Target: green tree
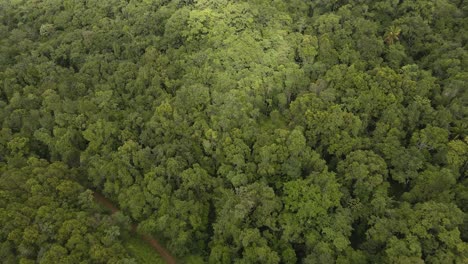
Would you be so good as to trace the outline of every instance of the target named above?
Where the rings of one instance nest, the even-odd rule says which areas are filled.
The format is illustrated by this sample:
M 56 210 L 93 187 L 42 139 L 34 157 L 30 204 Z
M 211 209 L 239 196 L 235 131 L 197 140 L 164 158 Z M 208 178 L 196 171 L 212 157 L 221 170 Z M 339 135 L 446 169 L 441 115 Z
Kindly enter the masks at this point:
M 399 40 L 399 36 L 401 32 L 401 30 L 399 27 L 395 26 L 390 26 L 387 31 L 384 37 L 385 41 L 388 45 L 392 45 L 397 41 Z

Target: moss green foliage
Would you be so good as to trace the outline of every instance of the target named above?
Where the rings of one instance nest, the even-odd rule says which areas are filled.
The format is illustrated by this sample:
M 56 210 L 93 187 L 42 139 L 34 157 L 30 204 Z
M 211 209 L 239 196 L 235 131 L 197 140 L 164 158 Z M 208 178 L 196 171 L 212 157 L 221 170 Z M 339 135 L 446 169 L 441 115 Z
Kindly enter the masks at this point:
M 0 259 L 10 263 L 143 263 L 154 256 L 138 241 L 125 242 L 125 218 L 139 224 L 139 231 L 152 234 L 179 259 L 195 263 L 462 263 L 468 262 L 468 48 L 468 4 L 461 0 L 376 1 L 320 0 L 235 0 L 82 0 L 0 0 Z M 91 204 L 89 188 L 97 190 L 115 202 L 124 215 L 111 219 Z
M 83 261 L 97 263 L 134 263 L 120 242 L 121 229 L 116 221 L 109 216 L 100 214 L 93 200 L 92 192 L 86 189 L 78 183 L 77 169 L 68 169 L 65 164 L 57 162 L 49 164 L 46 160 L 30 157 L 25 165 L 18 168 L 6 166 L 0 170 L 1 179 L 0 184 L 0 215 L 1 237 L 0 252 L 3 263 L 35 263 L 35 259 L 42 263 L 79 263 Z
M 160 257 L 156 251 L 152 248 L 144 241 L 135 236 L 134 236 L 127 239 L 123 242 L 125 247 L 134 258 L 136 263 L 147 264 L 160 264 L 165 263 Z

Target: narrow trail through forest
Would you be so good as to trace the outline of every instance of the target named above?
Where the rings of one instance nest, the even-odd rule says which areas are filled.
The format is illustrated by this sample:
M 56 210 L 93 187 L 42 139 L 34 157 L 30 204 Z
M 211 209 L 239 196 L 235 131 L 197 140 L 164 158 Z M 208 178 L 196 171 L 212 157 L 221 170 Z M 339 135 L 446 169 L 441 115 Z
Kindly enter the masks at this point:
M 146 242 L 164 259 L 166 263 L 171 264 L 175 264 L 176 262 L 174 257 L 163 247 L 161 245 L 157 240 L 150 235 L 144 234 L 139 234 L 142 240 Z M 119 209 L 108 199 L 101 194 L 96 192 L 93 192 L 94 199 L 100 204 L 107 208 L 111 210 L 112 214 L 113 214 L 119 211 Z M 132 233 L 133 231 L 136 235 L 137 233 L 137 226 L 136 224 L 132 224 Z

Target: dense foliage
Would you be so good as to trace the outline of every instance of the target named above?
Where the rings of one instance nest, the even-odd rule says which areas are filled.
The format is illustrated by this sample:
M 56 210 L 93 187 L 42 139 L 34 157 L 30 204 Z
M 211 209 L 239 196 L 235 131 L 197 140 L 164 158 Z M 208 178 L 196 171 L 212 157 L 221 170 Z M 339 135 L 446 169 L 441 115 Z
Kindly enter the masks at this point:
M 465 263 L 468 259 L 468 91 L 468 4 L 462 0 L 375 1 L 319 0 L 234 0 L 0 0 L 0 259 L 10 263 L 117 263 L 135 263 L 136 259 L 122 244 L 122 223 L 97 211 L 90 189 L 98 190 L 114 201 L 145 232 L 149 232 L 162 241 L 174 255 L 189 262 L 242 263 Z
M 30 158 L 25 166 L 21 168 L 9 168 L 1 171 L 0 192 L 0 216 L 1 236 L 0 254 L 3 263 L 36 263 L 32 260 L 40 259 L 40 263 L 81 263 L 81 261 L 91 261 L 95 263 L 133 263 L 120 242 L 120 228 L 114 219 L 98 213 L 93 202 L 92 193 L 76 182 L 76 169 L 70 170 L 62 163 L 47 164 L 47 161 Z

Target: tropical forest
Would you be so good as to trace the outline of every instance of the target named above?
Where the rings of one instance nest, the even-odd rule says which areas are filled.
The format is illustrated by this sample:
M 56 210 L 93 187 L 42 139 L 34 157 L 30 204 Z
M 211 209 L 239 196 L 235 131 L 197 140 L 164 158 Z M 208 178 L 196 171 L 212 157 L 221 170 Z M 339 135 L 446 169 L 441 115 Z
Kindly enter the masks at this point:
M 0 262 L 7 264 L 135 264 L 140 263 L 277 264 L 468 263 L 468 1 L 453 0 L 0 0 Z

